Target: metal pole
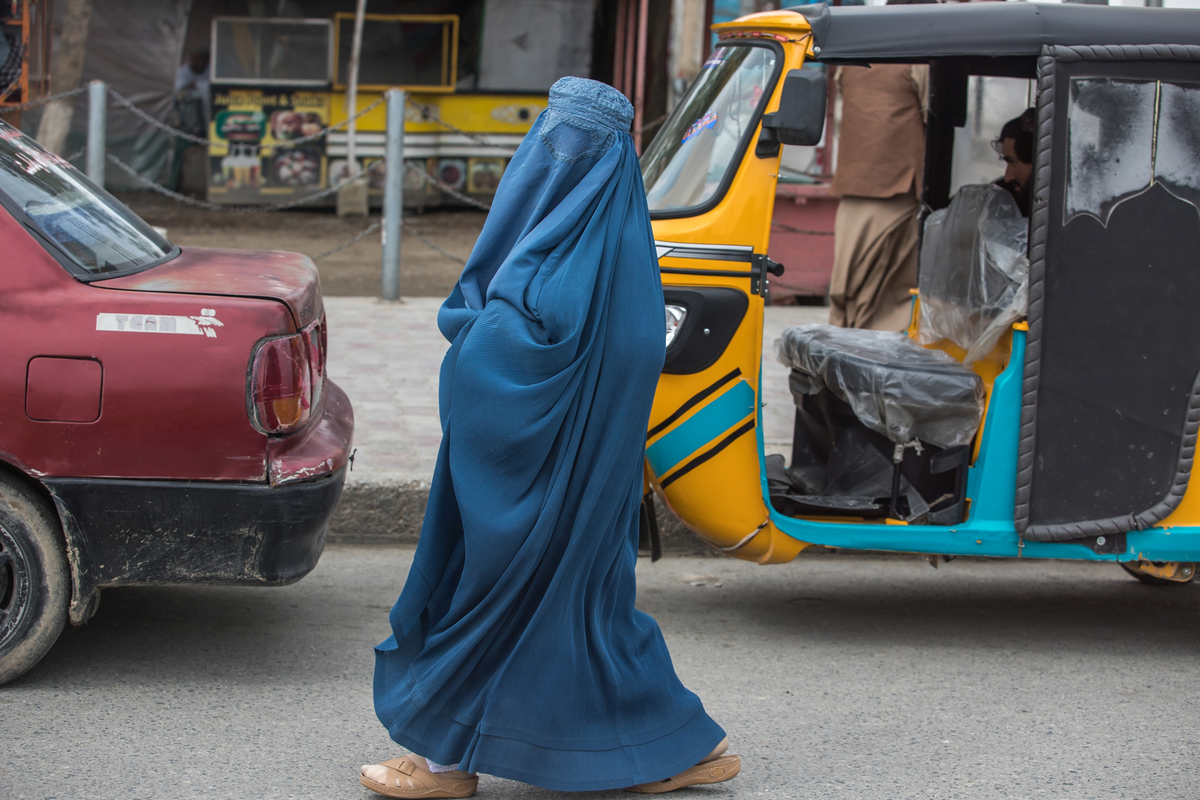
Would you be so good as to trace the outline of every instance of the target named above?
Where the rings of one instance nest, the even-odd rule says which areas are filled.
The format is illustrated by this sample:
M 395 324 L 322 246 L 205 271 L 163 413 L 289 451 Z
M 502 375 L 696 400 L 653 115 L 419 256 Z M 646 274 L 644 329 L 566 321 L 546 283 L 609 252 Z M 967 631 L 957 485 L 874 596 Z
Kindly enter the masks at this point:
M 385 174 L 382 235 L 383 239 L 382 256 L 382 296 L 384 300 L 399 300 L 399 291 L 403 187 L 404 174 L 403 147 L 405 113 L 405 91 L 393 88 L 386 91 L 387 112 L 385 158 Z
M 88 115 L 86 155 L 86 175 L 98 186 L 103 187 L 105 182 L 106 114 L 107 84 L 102 81 L 94 80 L 89 82 L 88 89 L 89 108 Z
M 637 25 L 637 58 L 633 105 L 634 109 L 633 135 L 635 151 L 639 156 L 642 152 L 642 128 L 644 121 L 644 108 L 645 82 L 647 50 L 648 4 L 649 0 L 640 0 Z
M 614 53 L 614 76 L 612 85 L 620 91 L 624 91 L 624 74 L 625 58 L 624 51 L 626 35 L 626 10 L 629 0 L 618 0 L 616 15 L 616 29 Z
M 357 112 L 357 99 L 358 79 L 366 0 L 357 0 L 354 24 L 354 30 L 350 60 L 347 93 L 347 114 L 351 118 L 347 129 L 347 161 L 351 175 L 357 175 L 359 171 L 356 155 L 356 121 L 354 117 Z
M 634 0 L 628 0 L 627 4 L 624 52 L 625 58 L 625 65 L 623 69 L 623 86 L 618 87 L 632 103 L 635 68 L 636 43 L 636 20 L 633 7 Z

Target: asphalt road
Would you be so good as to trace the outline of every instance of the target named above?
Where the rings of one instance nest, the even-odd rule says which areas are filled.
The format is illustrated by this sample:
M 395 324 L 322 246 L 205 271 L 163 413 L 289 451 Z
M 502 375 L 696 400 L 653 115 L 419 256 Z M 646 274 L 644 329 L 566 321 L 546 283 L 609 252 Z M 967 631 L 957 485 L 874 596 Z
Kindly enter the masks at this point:
M 698 692 L 744 759 L 743 775 L 727 784 L 684 792 L 691 798 L 1139 798 L 1199 798 L 1200 722 L 1196 712 L 1200 672 L 1200 587 L 1149 588 L 1107 565 L 957 560 L 934 570 L 921 558 L 822 555 L 764 568 L 728 559 L 671 557 L 639 566 L 640 606 L 659 619 L 684 682 Z M 313 575 L 285 589 L 183 588 L 106 591 L 99 614 L 85 628 L 69 630 L 35 671 L 0 690 L 0 798 L 369 798 L 356 779 L 358 765 L 399 754 L 373 716 L 370 691 L 373 644 L 386 635 L 386 617 L 412 556 L 408 547 L 330 547 Z M 484 776 L 478 797 L 504 800 L 570 797 Z M 631 795 L 606 791 L 585 796 L 603 800 Z

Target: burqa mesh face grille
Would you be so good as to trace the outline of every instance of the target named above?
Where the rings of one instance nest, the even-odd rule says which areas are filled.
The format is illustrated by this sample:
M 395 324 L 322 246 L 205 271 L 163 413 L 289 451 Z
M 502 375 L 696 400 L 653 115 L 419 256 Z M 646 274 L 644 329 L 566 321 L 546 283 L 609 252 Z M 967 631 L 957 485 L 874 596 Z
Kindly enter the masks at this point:
M 580 160 L 594 156 L 608 149 L 615 137 L 615 132 L 594 126 L 582 127 L 568 115 L 549 110 L 540 137 L 552 156 L 557 160 L 572 164 Z

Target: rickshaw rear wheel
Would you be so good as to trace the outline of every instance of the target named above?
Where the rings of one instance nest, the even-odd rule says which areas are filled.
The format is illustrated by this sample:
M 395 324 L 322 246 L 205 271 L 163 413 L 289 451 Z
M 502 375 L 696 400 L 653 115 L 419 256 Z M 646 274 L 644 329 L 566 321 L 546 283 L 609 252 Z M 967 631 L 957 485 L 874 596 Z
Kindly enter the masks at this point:
M 1196 565 L 1191 562 L 1158 562 L 1138 561 L 1136 562 L 1121 562 L 1120 566 L 1128 573 L 1144 584 L 1155 586 L 1179 586 L 1189 584 L 1195 579 Z

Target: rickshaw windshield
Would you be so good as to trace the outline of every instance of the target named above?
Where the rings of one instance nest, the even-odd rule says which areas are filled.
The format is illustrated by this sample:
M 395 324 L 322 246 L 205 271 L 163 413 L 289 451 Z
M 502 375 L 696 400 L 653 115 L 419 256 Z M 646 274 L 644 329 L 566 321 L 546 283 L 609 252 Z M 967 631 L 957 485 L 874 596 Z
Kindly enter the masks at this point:
M 721 45 L 714 50 L 687 94 L 640 159 L 650 211 L 677 211 L 696 208 L 715 201 L 745 149 L 747 132 L 756 124 L 763 105 L 770 96 L 778 73 L 777 64 L 782 60 L 774 47 L 760 45 Z

